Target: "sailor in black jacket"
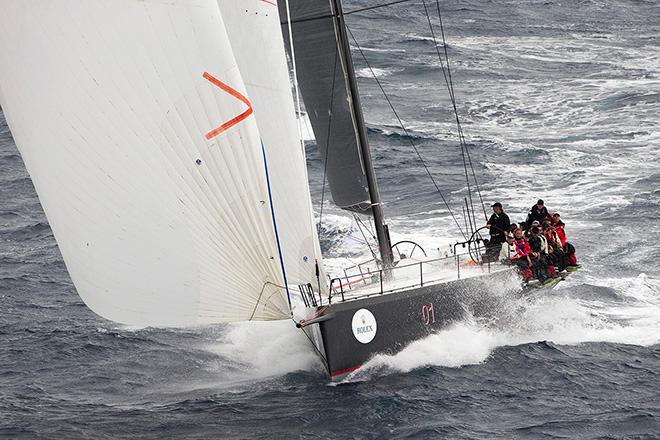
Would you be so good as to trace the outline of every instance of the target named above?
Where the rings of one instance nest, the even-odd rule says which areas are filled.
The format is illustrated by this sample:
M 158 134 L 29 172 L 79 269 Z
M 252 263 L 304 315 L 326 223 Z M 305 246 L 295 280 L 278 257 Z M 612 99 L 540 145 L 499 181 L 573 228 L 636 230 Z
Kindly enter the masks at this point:
M 545 220 L 547 216 L 549 216 L 548 210 L 544 205 L 544 201 L 541 199 L 539 199 L 536 204 L 531 207 L 526 220 L 526 225 L 528 230 L 530 229 L 533 222 L 538 221 L 541 225 Z
M 490 241 L 484 259 L 488 262 L 498 261 L 502 245 L 506 240 L 506 237 L 510 227 L 510 220 L 507 214 L 503 210 L 502 204 L 499 201 L 490 206 L 493 208 L 493 213 L 488 221 L 486 227 L 489 227 L 490 235 Z

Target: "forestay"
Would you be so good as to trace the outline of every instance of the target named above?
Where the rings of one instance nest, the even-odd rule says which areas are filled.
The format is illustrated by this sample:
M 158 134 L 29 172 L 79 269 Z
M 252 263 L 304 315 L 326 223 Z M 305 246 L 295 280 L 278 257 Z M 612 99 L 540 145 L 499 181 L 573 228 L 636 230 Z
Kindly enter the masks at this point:
M 304 160 L 296 132 L 288 78 L 283 78 L 284 56 L 279 29 L 271 30 L 278 11 L 267 2 L 253 0 L 240 3 L 262 13 L 269 6 L 273 12 L 231 26 L 228 30 L 243 33 L 238 39 L 228 36 L 217 0 L 143 1 L 88 0 L 44 1 L 6 0 L 0 3 L 0 102 L 52 228 L 74 284 L 86 304 L 99 315 L 124 324 L 176 326 L 253 319 L 281 319 L 289 316 L 273 218 L 276 222 L 289 283 L 315 282 L 314 261 L 320 258 L 309 206 Z M 253 75 L 254 61 L 247 58 L 251 54 L 260 57 L 260 69 L 273 75 Z M 266 161 L 270 175 L 272 210 L 266 176 Z M 223 12 L 237 20 L 237 16 L 223 7 Z

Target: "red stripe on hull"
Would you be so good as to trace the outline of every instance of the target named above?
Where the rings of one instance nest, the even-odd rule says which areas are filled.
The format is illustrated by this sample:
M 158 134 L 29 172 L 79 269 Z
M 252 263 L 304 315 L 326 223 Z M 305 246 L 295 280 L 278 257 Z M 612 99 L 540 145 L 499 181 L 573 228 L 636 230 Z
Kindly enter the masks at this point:
M 347 369 L 341 370 L 335 372 L 331 372 L 329 376 L 333 377 L 349 373 L 354 371 L 360 368 L 363 365 L 357 365 L 359 366 L 352 367 Z

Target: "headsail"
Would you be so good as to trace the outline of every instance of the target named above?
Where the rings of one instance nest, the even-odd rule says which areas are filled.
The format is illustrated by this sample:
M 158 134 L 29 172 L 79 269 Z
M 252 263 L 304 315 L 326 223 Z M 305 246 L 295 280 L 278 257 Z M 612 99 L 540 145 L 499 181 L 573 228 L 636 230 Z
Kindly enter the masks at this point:
M 277 6 L 260 0 L 217 0 L 219 5 L 231 44 L 249 96 L 254 106 L 256 122 L 267 152 L 269 171 L 273 180 L 280 183 L 272 187 L 273 202 L 277 209 L 278 225 L 288 281 L 292 284 L 305 284 L 313 280 L 316 288 L 315 261 L 319 262 L 321 291 L 327 289 L 312 207 L 304 149 L 296 121 L 292 92 Z
M 338 45 L 331 0 L 280 0 L 278 4 L 283 22 L 287 20 L 286 4 L 289 4 L 294 47 L 300 87 L 322 160 L 327 171 L 327 177 L 334 203 L 339 207 L 358 212 L 371 211 L 371 201 L 359 144 L 358 126 L 351 109 L 349 100 L 351 96 L 346 76 L 354 72 L 346 72 L 346 63 L 342 60 L 343 54 Z M 284 23 L 282 27 L 284 36 L 288 41 L 288 24 Z M 287 50 L 290 44 L 287 40 Z
M 68 0 L 63 2 L 7 0 L 0 3 L 0 99 L 10 127 L 46 213 L 75 286 L 86 304 L 101 316 L 122 323 L 138 325 L 184 325 L 253 319 L 282 319 L 289 315 L 273 219 L 280 229 L 281 250 L 294 282 L 314 282 L 312 264 L 293 264 L 304 257 L 318 259 L 318 245 L 309 233 L 311 209 L 298 201 L 285 206 L 282 185 L 299 186 L 305 171 L 296 170 L 284 178 L 281 155 L 283 148 L 299 149 L 298 141 L 288 128 L 277 140 L 260 115 L 268 111 L 277 122 L 289 127 L 295 115 L 289 108 L 263 108 L 267 105 L 280 106 L 287 98 L 280 72 L 269 82 L 243 72 L 246 64 L 229 36 L 217 0 L 117 2 L 113 0 Z M 280 54 L 271 54 L 262 70 L 281 72 L 284 55 L 280 39 Z M 263 44 L 264 52 L 277 47 L 254 37 L 245 53 Z M 300 167 L 301 155 L 291 153 L 290 168 Z M 270 89 L 277 99 L 258 93 L 259 88 Z M 271 188 L 265 178 L 266 161 L 271 173 Z M 281 38 L 277 32 L 267 38 Z

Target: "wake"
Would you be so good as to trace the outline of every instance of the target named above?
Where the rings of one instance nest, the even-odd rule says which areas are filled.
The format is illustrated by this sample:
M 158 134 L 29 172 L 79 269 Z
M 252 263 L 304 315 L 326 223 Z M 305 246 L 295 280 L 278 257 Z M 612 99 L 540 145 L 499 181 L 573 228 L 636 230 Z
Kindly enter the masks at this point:
M 471 317 L 444 330 L 412 343 L 396 355 L 377 355 L 347 378 L 346 382 L 361 381 L 392 373 L 409 372 L 416 369 L 432 366 L 454 368 L 486 362 L 496 348 L 548 341 L 558 345 L 575 345 L 588 342 L 604 342 L 648 346 L 660 344 L 660 279 L 641 274 L 635 278 L 605 279 L 595 280 L 584 276 L 582 280 L 568 281 L 561 289 L 537 292 L 509 303 L 510 313 L 495 321 L 486 322 Z

